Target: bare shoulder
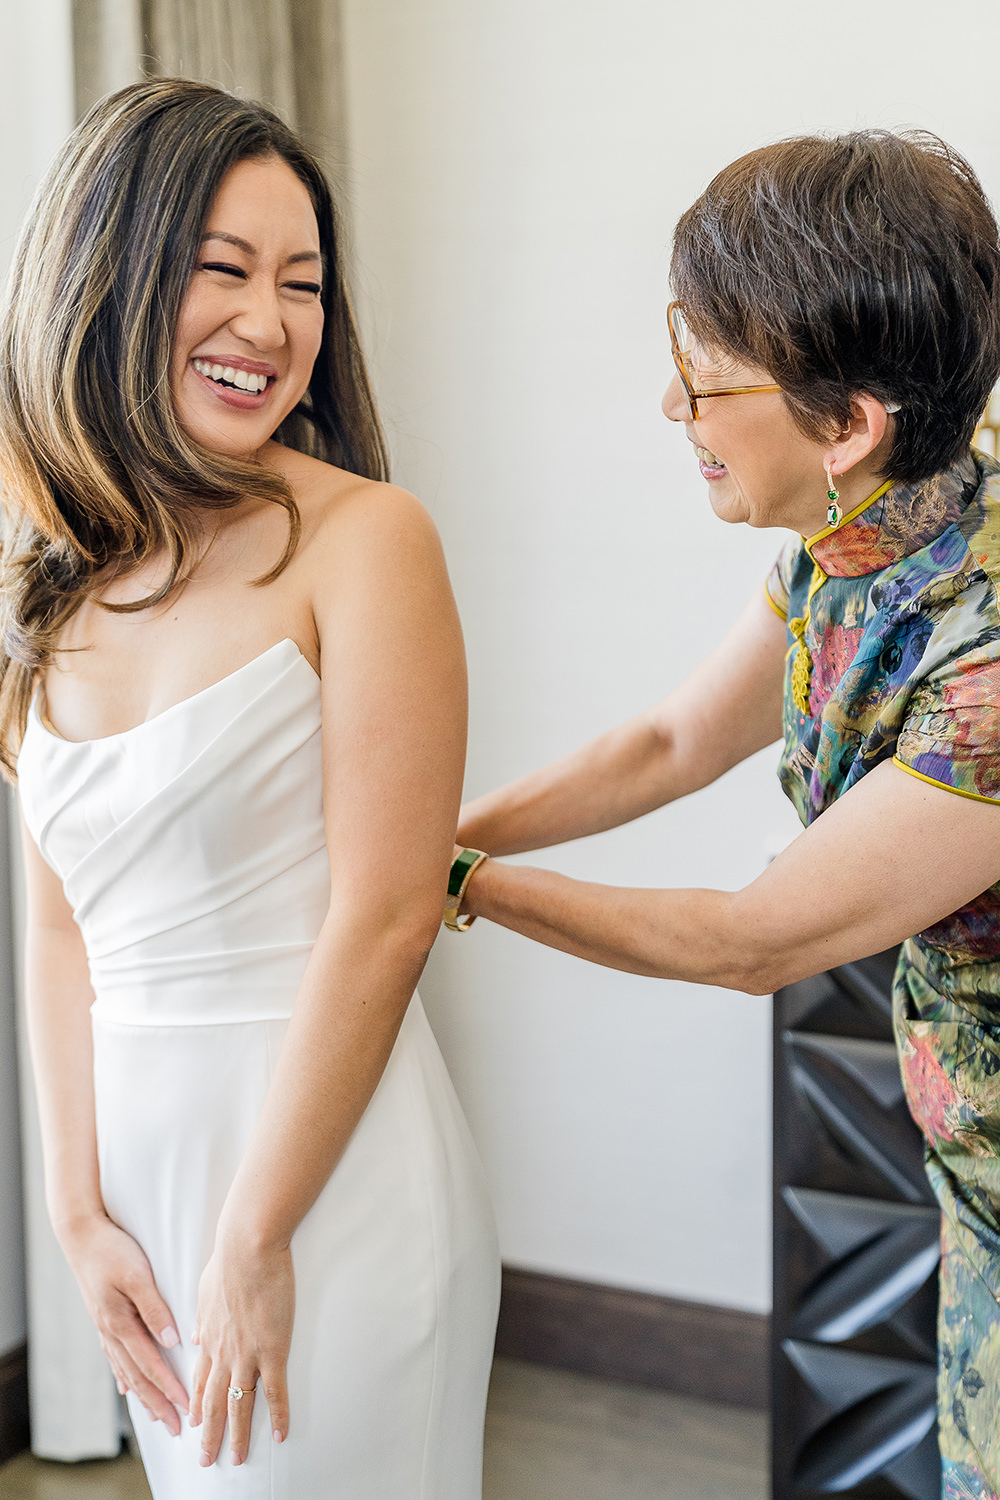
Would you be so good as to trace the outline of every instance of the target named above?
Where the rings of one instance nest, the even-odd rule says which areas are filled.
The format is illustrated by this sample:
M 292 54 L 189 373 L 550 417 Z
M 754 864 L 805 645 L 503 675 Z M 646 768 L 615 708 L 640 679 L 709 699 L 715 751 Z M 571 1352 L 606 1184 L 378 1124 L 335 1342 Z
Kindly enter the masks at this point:
M 425 506 L 413 494 L 393 484 L 365 478 L 299 452 L 271 445 L 274 464 L 289 482 L 302 517 L 302 553 L 316 554 L 332 563 L 345 549 L 363 548 L 437 543 L 437 530 Z
M 348 637 L 363 631 L 372 646 L 383 630 L 390 631 L 398 645 L 404 636 L 423 637 L 429 621 L 459 637 L 459 627 L 443 552 L 434 521 L 417 497 L 395 485 L 364 478 L 301 454 L 282 449 L 276 464 L 288 480 L 301 513 L 302 531 L 294 569 L 310 608 L 318 642 L 347 630 Z

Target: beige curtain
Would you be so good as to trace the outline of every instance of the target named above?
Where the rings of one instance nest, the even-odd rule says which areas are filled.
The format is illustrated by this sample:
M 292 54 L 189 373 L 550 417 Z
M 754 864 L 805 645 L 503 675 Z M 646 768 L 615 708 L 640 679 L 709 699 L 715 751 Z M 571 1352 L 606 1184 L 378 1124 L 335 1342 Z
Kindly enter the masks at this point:
M 82 115 L 98 97 L 145 76 L 184 76 L 215 82 L 228 90 L 269 103 L 302 135 L 335 182 L 343 177 L 346 159 L 338 0 L 73 0 L 73 43 L 77 115 Z M 123 1429 L 123 1409 L 75 1283 L 51 1231 L 45 1209 L 36 1116 L 27 1059 L 22 1056 L 24 1085 L 22 1093 L 32 1434 L 32 1449 L 43 1458 L 72 1460 L 105 1456 L 118 1451 Z
M 340 16 L 337 0 L 73 0 L 77 106 L 81 115 L 99 97 L 143 76 L 184 76 L 214 82 L 227 89 L 269 103 L 298 131 L 337 179 L 345 162 L 345 115 L 342 89 Z

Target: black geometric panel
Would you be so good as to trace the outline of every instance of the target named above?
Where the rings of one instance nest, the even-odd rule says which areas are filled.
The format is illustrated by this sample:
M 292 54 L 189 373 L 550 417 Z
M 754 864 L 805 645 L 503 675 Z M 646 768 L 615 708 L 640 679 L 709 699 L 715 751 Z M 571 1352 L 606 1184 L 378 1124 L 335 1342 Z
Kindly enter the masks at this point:
M 937 1500 L 941 1491 L 935 1408 L 935 1334 L 940 1217 L 923 1170 L 923 1142 L 906 1109 L 891 1030 L 893 952 L 838 969 L 778 992 L 775 998 L 775 1133 L 773 1377 L 773 1493 L 777 1500 L 813 1500 L 833 1494 L 881 1500 Z
M 932 1201 L 924 1168 L 922 1139 L 915 1129 L 905 1101 L 894 1043 L 783 1030 L 781 1038 L 798 1111 L 813 1128 L 802 1135 L 796 1160 L 788 1162 L 796 1177 L 830 1189 L 860 1188 L 917 1203 Z
M 828 1035 L 844 1035 L 888 1041 L 893 1039 L 891 1012 L 891 984 L 897 950 L 814 976 L 783 990 L 783 1025 L 798 1031 L 813 1031 Z
M 914 1207 L 785 1186 L 781 1195 L 798 1224 L 814 1240 L 817 1262 L 816 1276 L 803 1284 L 789 1330 L 793 1338 L 860 1349 L 871 1346 L 885 1352 L 898 1339 L 901 1353 L 934 1362 L 936 1352 L 933 1325 L 939 1256 L 940 1218 L 936 1208 Z

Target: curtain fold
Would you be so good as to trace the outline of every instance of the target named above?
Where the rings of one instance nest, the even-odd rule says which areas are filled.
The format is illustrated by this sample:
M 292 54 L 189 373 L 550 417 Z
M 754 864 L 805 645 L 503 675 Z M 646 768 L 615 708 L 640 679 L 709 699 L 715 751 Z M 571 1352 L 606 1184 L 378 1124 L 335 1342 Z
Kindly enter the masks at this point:
M 302 135 L 336 180 L 341 175 L 346 157 L 341 55 L 341 27 L 338 0 L 73 0 L 77 111 L 81 115 L 101 96 L 143 76 L 181 76 L 208 81 L 271 105 Z
M 339 7 L 336 0 L 73 0 L 74 80 L 78 118 L 101 96 L 144 77 L 183 76 L 215 83 L 235 93 L 267 102 L 298 130 L 335 182 L 343 178 L 346 158 L 345 115 L 342 96 Z M 29 1367 L 33 1452 L 45 1458 L 72 1460 L 105 1456 L 119 1451 L 124 1409 L 74 1279 L 57 1245 L 45 1209 L 35 1101 L 25 1049 L 22 1044 L 22 1126 L 28 1280 Z

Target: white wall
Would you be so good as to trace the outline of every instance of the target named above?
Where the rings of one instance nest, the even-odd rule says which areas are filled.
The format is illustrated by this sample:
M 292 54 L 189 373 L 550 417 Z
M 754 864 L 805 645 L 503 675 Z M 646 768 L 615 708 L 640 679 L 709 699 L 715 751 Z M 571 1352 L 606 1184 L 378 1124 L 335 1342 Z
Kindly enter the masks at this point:
M 72 126 L 72 74 L 70 44 L 70 0 L 37 0 L 28 8 L 19 0 L 0 0 L 0 281 L 5 276 L 17 228 L 35 186 L 53 152 Z M 24 1267 L 19 1134 L 17 1108 L 17 1073 L 14 1014 L 7 850 L 8 799 L 0 798 L 0 1357 L 25 1339 Z
M 748 148 L 792 132 L 919 124 L 938 131 L 970 154 L 990 189 L 1000 184 L 1000 131 L 988 63 L 1000 40 L 1000 16 L 989 0 L 874 0 L 836 7 L 791 0 L 716 0 L 711 6 L 644 0 L 344 0 L 359 291 L 399 478 L 423 496 L 442 528 L 467 631 L 473 692 L 468 791 L 474 794 L 541 762 L 660 696 L 702 655 L 759 581 L 782 537 L 726 528 L 713 518 L 682 432 L 666 429 L 657 402 L 671 370 L 662 316 L 671 226 L 716 169 Z M 443 938 L 422 988 L 490 1172 L 507 1260 L 522 1266 L 758 1310 L 769 1306 L 769 1002 L 676 983 L 657 983 L 596 969 L 481 924 L 466 938 Z M 768 751 L 709 791 L 627 829 L 554 852 L 545 861 L 576 875 L 629 883 L 734 885 L 751 879 L 789 827 Z

